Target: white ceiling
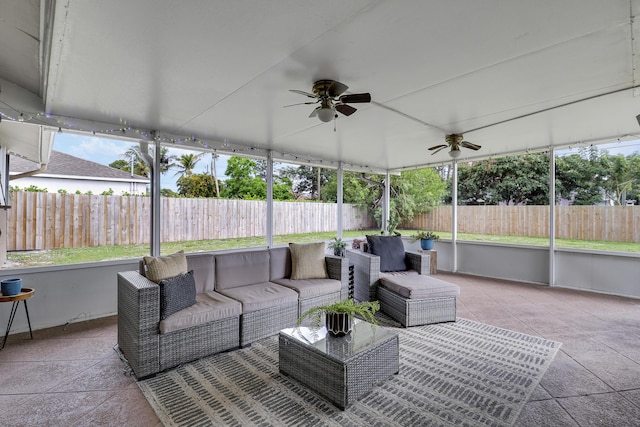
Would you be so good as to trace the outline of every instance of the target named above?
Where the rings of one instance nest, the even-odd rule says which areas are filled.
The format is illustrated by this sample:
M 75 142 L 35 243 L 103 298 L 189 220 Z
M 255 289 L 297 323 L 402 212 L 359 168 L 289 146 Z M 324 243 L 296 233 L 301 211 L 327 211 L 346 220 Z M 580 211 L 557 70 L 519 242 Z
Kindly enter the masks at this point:
M 158 130 L 161 141 L 257 155 L 273 149 L 275 158 L 333 165 L 342 160 L 348 169 L 397 170 L 449 161 L 446 149 L 432 157 L 426 148 L 443 142 L 447 133 L 464 133 L 465 139 L 483 147 L 478 153 L 463 149 L 463 158 L 474 158 L 574 144 L 610 141 L 640 134 L 635 116 L 640 113 L 638 24 L 633 22 L 640 9 L 640 0 L 401 0 L 246 1 L 202 0 L 90 0 L 42 1 L 0 0 L 0 112 L 5 120 L 23 117 L 27 122 L 148 139 L 150 130 Z M 350 93 L 371 92 L 372 104 L 354 104 L 359 110 L 350 117 L 340 116 L 333 124 L 308 118 L 314 105 L 283 106 L 308 100 L 288 89 L 309 91 L 317 79 L 335 79 L 349 85 Z

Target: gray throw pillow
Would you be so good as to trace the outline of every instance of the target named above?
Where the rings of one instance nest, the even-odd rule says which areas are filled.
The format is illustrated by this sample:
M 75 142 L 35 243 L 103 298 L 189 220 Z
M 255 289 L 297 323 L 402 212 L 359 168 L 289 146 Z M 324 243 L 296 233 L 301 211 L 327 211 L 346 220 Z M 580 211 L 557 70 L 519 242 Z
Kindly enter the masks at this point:
M 405 252 L 403 243 L 400 236 L 371 236 L 367 235 L 366 237 L 369 248 L 369 253 L 380 256 L 380 271 L 383 272 L 404 271 L 408 269 L 405 260 Z
M 159 281 L 160 291 L 160 317 L 162 321 L 172 314 L 196 304 L 196 294 L 195 281 L 193 275 L 193 269 L 185 274 L 181 274 L 172 278 Z

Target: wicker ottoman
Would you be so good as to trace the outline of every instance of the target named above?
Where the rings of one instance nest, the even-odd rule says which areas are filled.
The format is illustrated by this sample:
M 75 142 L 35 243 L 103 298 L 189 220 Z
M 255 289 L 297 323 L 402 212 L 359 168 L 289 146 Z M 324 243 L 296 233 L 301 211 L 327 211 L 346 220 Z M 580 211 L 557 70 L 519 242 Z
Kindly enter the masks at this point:
M 282 330 L 279 335 L 279 372 L 296 380 L 328 400 L 341 409 L 370 392 L 373 387 L 399 372 L 399 347 L 398 332 L 362 321 L 356 320 L 352 331 L 348 336 L 335 338 L 327 335 L 325 327 L 319 331 L 314 331 L 307 327 L 301 327 Z
M 456 321 L 456 298 L 460 291 L 458 286 L 426 275 L 387 275 L 381 278 L 377 291 L 381 309 L 385 313 L 406 327 L 436 323 Z

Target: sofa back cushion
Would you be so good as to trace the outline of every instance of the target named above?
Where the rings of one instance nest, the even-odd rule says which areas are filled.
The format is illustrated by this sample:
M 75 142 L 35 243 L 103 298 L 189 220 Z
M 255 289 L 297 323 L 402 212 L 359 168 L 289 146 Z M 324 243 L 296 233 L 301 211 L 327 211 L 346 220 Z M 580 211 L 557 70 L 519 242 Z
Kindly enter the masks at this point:
M 400 236 L 372 236 L 368 235 L 366 236 L 369 247 L 369 252 L 380 257 L 380 272 L 401 271 L 407 270 L 405 255 L 404 245 Z
M 144 267 L 144 275 L 150 280 L 158 284 L 162 280 L 172 278 L 188 272 L 188 268 L 186 258 L 183 251 L 178 252 L 167 256 L 160 256 L 156 257 L 148 256 L 143 257 Z
M 269 249 L 270 259 L 270 280 L 274 280 L 286 278 L 288 279 L 291 275 L 291 255 L 288 247 L 281 247 L 279 248 L 275 248 Z
M 214 271 L 215 260 L 213 254 L 189 254 L 187 257 L 187 261 L 188 269 L 193 271 L 196 289 L 196 293 L 210 292 L 214 290 L 215 276 L 215 269 Z
M 292 264 L 291 277 L 292 280 L 314 279 L 324 279 L 328 277 L 325 258 L 325 246 L 324 242 L 319 242 L 315 243 L 290 243 L 289 247 L 291 254 L 291 260 Z
M 255 251 L 220 254 L 215 256 L 215 290 L 221 290 L 228 289 L 252 284 L 269 282 L 269 253 L 266 249 L 259 251 Z

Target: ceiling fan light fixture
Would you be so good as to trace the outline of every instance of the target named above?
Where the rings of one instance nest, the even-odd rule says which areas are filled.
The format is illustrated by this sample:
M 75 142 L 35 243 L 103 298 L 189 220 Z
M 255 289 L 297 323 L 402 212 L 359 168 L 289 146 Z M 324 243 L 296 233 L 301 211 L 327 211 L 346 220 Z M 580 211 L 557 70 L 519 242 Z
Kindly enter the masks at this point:
M 321 122 L 329 122 L 334 119 L 335 112 L 332 108 L 326 107 L 322 107 L 324 108 L 320 108 L 317 112 L 317 116 Z
M 458 149 L 460 148 L 453 148 L 449 151 L 449 155 L 452 159 L 456 159 L 460 157 L 461 153 L 462 152 Z

